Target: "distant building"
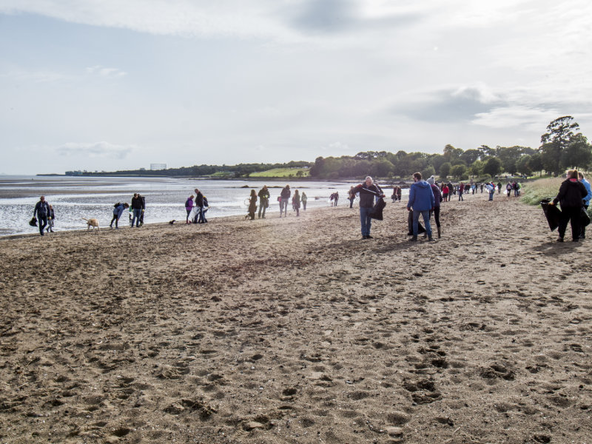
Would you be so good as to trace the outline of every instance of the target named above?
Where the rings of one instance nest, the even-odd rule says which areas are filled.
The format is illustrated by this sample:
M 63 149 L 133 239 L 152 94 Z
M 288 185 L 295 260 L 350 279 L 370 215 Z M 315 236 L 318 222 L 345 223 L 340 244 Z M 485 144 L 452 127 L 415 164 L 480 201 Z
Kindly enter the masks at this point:
M 150 166 L 150 170 L 163 170 L 167 168 L 167 165 L 163 163 L 151 163 Z

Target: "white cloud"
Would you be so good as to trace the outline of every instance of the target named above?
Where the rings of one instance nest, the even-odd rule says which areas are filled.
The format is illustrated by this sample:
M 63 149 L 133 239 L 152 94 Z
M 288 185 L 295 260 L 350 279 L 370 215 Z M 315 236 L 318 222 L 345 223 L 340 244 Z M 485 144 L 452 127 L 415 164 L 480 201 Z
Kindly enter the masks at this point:
M 106 142 L 89 143 L 67 143 L 57 148 L 58 155 L 67 156 L 74 156 L 99 158 L 124 159 L 128 157 L 137 147 L 135 146 L 127 146 L 117 145 Z
M 564 114 L 574 115 L 586 135 L 592 133 L 592 35 L 589 31 L 592 4 L 587 0 L 423 0 L 415 2 L 385 0 L 109 0 L 0 0 L 0 49 L 8 49 L 0 62 L 0 94 L 7 105 L 0 109 L 0 130 L 6 147 L 52 145 L 46 157 L 33 159 L 46 168 L 52 154 L 61 169 L 107 169 L 115 164 L 131 169 L 144 159 L 180 166 L 203 162 L 216 163 L 304 160 L 368 150 L 439 150 L 447 143 L 467 148 L 485 144 L 510 146 L 520 139 L 522 144 L 536 146 L 548 122 Z M 109 140 L 114 142 L 60 144 L 65 140 Z M 142 159 L 129 154 L 142 146 Z
M 541 131 L 551 121 L 559 116 L 559 111 L 555 109 L 530 108 L 530 107 L 516 105 L 512 106 L 494 108 L 489 112 L 476 114 L 476 118 L 472 122 L 474 124 L 497 129 L 507 129 L 520 127 L 532 131 Z
M 256 37 L 285 34 L 286 30 L 270 17 L 277 9 L 278 3 L 268 0 L 248 2 L 233 0 L 216 2 L 207 0 L 128 0 L 124 2 L 117 0 L 86 1 L 74 0 L 4 0 L 0 6 L 0 12 L 9 13 L 25 13 L 38 14 L 69 22 L 97 26 L 130 29 L 136 31 L 164 35 L 199 36 L 227 36 Z
M 86 72 L 93 75 L 97 75 L 106 78 L 118 78 L 123 77 L 127 75 L 127 73 L 117 68 L 107 68 L 100 65 L 95 66 L 86 68 Z
M 71 80 L 72 76 L 62 73 L 50 71 L 37 71 L 37 72 L 22 70 L 11 70 L 4 73 L 0 73 L 0 78 L 10 79 L 11 81 L 22 82 L 29 82 L 42 84 L 47 83 L 51 83 Z

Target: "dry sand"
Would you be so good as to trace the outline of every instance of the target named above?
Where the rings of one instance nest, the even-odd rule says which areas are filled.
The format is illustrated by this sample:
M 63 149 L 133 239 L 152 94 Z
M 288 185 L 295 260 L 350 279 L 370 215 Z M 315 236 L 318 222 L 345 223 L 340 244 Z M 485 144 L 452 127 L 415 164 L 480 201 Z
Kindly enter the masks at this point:
M 214 443 L 592 443 L 592 303 L 589 288 L 591 265 L 588 242 L 557 244 L 539 209 L 499 195 L 492 204 L 484 193 L 443 204 L 443 238 L 435 242 L 408 243 L 404 204 L 387 204 L 384 221 L 373 223 L 373 240 L 361 240 L 357 208 L 328 208 L 280 219 L 277 214 L 264 220 L 216 219 L 205 225 L 163 225 L 88 233 L 83 231 L 0 241 L 1 274 L 0 355 L 0 443 L 143 443 L 147 442 Z

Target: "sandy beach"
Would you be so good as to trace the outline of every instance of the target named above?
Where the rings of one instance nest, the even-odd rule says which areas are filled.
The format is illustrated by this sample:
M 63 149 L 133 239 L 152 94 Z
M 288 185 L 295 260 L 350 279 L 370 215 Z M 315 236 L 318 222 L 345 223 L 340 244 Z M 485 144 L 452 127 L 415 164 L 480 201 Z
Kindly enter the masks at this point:
M 9 443 L 369 443 L 592 443 L 592 319 L 590 241 L 557 244 L 540 210 L 499 194 L 491 203 L 483 193 L 442 204 L 442 239 L 408 243 L 405 203 L 387 204 L 384 221 L 373 222 L 372 239 L 361 240 L 358 210 L 341 206 L 251 221 L 239 217 L 221 218 L 204 225 L 165 224 L 133 229 L 69 232 L 0 240 L 0 443 Z

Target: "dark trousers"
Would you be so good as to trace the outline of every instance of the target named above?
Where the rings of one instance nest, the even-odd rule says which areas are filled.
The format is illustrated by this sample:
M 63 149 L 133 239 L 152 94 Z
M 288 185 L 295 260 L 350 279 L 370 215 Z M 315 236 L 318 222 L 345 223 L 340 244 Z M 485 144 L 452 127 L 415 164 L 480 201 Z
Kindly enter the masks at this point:
M 408 235 L 413 235 L 413 211 L 409 211 L 408 214 Z M 418 234 L 425 233 L 426 231 L 422 224 L 418 220 Z
M 431 212 L 430 210 L 430 217 L 433 213 L 435 221 L 437 227 L 440 228 L 440 206 L 436 206 Z
M 562 239 L 564 237 L 567 227 L 569 221 L 571 223 L 572 237 L 573 240 L 578 240 L 580 235 L 581 226 L 580 222 L 582 207 L 561 207 L 561 217 L 558 229 L 559 235 Z
M 47 225 L 48 221 L 48 219 L 46 215 L 38 215 L 39 230 L 41 235 L 43 236 L 44 234 L 44 230 Z
M 115 223 L 116 228 L 118 228 L 118 224 L 119 218 L 117 215 L 113 215 L 113 217 L 110 223 L 110 227 L 112 227 L 113 223 L 114 221 Z

